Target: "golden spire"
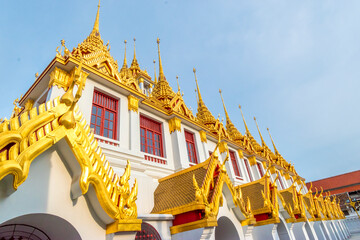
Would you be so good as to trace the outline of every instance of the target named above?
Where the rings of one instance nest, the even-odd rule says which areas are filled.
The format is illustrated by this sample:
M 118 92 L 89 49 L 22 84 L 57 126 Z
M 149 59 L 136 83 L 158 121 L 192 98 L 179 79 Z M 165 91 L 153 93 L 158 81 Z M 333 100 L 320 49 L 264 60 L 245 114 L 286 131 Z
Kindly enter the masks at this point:
M 164 75 L 163 69 L 162 66 L 160 51 L 160 45 L 159 47 L 160 41 L 160 40 L 161 39 L 157 38 L 158 51 L 159 63 L 159 81 L 165 81 L 166 79 Z
M 197 79 L 196 74 L 196 70 L 194 67 L 193 70 L 195 78 L 197 88 L 198 98 L 198 104 L 202 104 L 203 102 L 199 88 Z
M 127 42 L 128 41 L 124 40 L 125 48 L 124 56 L 124 60 L 122 68 L 124 69 L 127 68 L 127 64 L 126 51 L 126 46 Z
M 178 74 L 176 77 L 178 89 L 179 94 L 180 92 L 180 87 L 178 79 Z
M 138 62 L 136 58 L 136 50 L 135 46 L 136 38 L 133 39 L 134 43 L 134 55 L 131 65 L 131 70 L 133 70 L 133 74 L 135 73 L 139 73 L 137 72 L 141 70 L 140 69 Z
M 134 60 L 132 61 L 136 60 L 136 48 L 135 41 L 136 43 L 136 38 L 133 39 L 134 43 Z
M 266 144 L 263 138 L 259 128 L 255 117 L 254 116 L 254 120 L 255 122 L 260 136 L 262 144 L 263 147 L 267 145 Z
M 239 105 L 239 109 L 240 109 L 243 120 L 245 127 L 246 133 L 249 137 L 251 135 L 246 123 L 243 113 L 241 107 L 241 105 Z
M 224 102 L 222 95 L 222 92 L 220 88 L 219 91 L 223 105 L 224 111 L 225 111 L 226 121 L 227 123 L 230 122 L 230 119 L 225 105 Z
M 270 133 L 269 128 L 267 128 L 267 130 L 271 139 L 274 149 L 276 155 L 279 155 L 279 153 L 275 145 L 272 137 Z
M 156 63 L 155 59 L 153 60 L 154 66 L 154 81 L 156 85 L 157 82 L 156 69 Z
M 100 4 L 100 0 L 99 1 L 98 8 L 96 17 L 94 25 L 92 32 L 99 33 L 99 14 Z

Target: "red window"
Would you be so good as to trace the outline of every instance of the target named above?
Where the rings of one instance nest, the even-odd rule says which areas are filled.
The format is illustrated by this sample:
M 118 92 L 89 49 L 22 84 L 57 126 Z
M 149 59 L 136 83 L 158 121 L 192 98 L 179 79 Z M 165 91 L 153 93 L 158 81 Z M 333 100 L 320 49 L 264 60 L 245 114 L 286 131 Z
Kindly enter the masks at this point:
M 244 159 L 245 164 L 249 177 L 250 181 L 253 181 L 253 179 L 251 175 L 249 162 L 248 161 L 247 159 Z
M 258 161 L 257 163 L 257 165 L 260 175 L 260 177 L 263 177 L 264 175 L 261 165 Z
M 94 91 L 93 101 L 92 105 L 91 124 L 91 128 L 93 128 L 95 134 L 103 136 L 109 138 L 116 139 L 116 131 L 118 110 L 118 100 L 117 100 L 102 93 L 97 91 Z
M 140 116 L 140 127 L 141 147 L 141 151 L 144 152 L 158 156 L 163 157 L 162 131 L 161 123 L 155 121 L 151 119 L 147 118 L 143 116 Z
M 189 160 L 192 164 L 193 163 L 197 164 L 198 162 L 196 154 L 195 143 L 194 138 L 194 134 L 193 134 L 189 132 L 185 131 L 185 136 L 187 149 L 188 153 Z
M 229 151 L 230 155 L 231 162 L 233 167 L 234 171 L 236 177 L 241 177 L 241 173 L 239 169 L 235 154 L 235 152 L 233 151 Z

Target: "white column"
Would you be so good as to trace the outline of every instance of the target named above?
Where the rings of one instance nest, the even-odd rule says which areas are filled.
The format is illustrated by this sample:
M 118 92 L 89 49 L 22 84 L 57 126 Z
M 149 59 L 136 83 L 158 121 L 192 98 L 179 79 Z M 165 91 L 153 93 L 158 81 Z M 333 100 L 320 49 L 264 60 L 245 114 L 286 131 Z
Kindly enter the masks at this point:
M 140 153 L 140 123 L 138 109 L 138 99 L 135 97 L 129 94 L 128 98 L 128 102 L 129 120 L 129 150 L 133 151 L 135 153 Z
M 184 131 L 182 131 L 181 126 L 181 120 L 175 117 L 169 120 L 169 129 L 171 137 L 172 147 L 173 151 L 174 167 L 176 171 L 184 169 L 189 167 L 189 161 L 186 144 Z
M 321 223 L 320 221 L 316 221 L 314 222 L 313 223 L 313 227 L 315 231 L 316 235 L 319 240 L 325 240 L 327 239 L 324 232 L 322 226 L 321 228 Z

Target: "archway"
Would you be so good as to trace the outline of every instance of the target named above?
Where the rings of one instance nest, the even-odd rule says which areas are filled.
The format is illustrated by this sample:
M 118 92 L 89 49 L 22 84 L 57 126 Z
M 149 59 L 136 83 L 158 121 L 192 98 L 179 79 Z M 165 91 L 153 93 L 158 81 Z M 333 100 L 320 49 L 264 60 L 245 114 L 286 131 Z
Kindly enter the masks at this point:
M 281 219 L 280 218 L 280 222 L 277 227 L 277 232 L 280 239 L 281 240 L 290 240 L 289 232 L 283 220 Z
M 230 240 L 240 240 L 238 233 L 235 226 L 232 221 L 228 218 L 224 216 L 222 216 L 217 220 L 218 225 L 215 229 L 215 240 L 225 240 L 223 239 Z
M 22 239 L 18 237 L 23 237 L 23 239 L 30 239 L 53 240 L 60 240 L 64 239 L 81 240 L 81 238 L 74 226 L 64 219 L 54 215 L 46 214 L 29 214 L 17 217 L 12 219 L 5 222 L 0 225 L 0 239 L 8 240 L 9 239 Z M 32 235 L 33 239 L 28 237 Z

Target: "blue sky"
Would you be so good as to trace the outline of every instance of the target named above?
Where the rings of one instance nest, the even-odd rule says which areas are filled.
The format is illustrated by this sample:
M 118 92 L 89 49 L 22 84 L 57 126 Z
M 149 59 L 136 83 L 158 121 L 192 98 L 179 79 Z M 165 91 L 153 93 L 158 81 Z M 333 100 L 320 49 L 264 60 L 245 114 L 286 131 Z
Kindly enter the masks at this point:
M 245 133 L 238 105 L 241 104 L 251 132 L 260 142 L 253 119 L 255 115 L 266 142 L 272 145 L 265 128 L 269 127 L 278 149 L 285 159 L 294 163 L 299 174 L 310 181 L 359 169 L 358 165 L 360 156 L 359 102 L 360 76 L 360 27 L 360 1 L 208 1 L 202 0 L 196 1 L 184 0 L 180 1 L 148 0 L 128 1 L 102 0 L 100 12 L 100 33 L 105 42 L 110 41 L 112 56 L 122 65 L 124 47 L 123 40 L 128 39 L 128 49 L 132 49 L 132 39 L 136 37 L 136 51 L 140 66 L 153 75 L 153 59 L 157 57 L 156 37 L 161 39 L 161 51 L 164 71 L 168 81 L 177 90 L 175 75 L 179 75 L 180 85 L 187 105 L 196 110 L 195 85 L 192 69 L 196 67 L 201 93 L 206 104 L 213 114 L 224 116 L 218 89 L 222 89 L 225 102 L 231 119 L 240 131 Z M 13 107 L 12 102 L 29 88 L 35 79 L 35 72 L 41 73 L 55 55 L 55 50 L 65 38 L 67 47 L 71 49 L 86 38 L 91 30 L 94 22 L 98 0 L 30 1 L 20 0 L 15 1 L 1 1 L 0 18 L 0 66 L 2 86 L 0 96 L 1 105 L 0 116 L 10 116 Z M 128 50 L 128 61 L 132 59 L 132 52 Z

